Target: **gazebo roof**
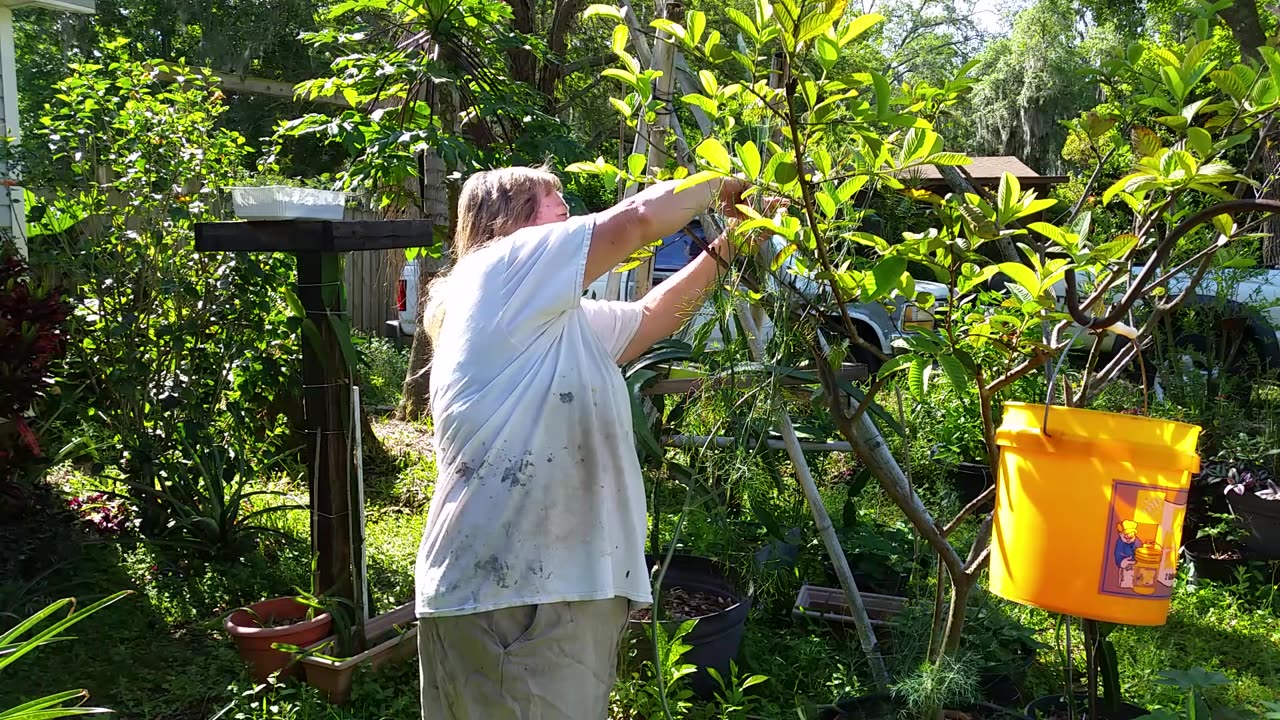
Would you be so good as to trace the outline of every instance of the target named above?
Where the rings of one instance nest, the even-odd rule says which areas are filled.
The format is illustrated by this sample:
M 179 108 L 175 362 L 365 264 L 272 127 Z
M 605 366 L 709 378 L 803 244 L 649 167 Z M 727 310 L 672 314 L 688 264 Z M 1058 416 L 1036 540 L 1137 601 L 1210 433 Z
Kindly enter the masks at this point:
M 954 167 L 975 186 L 997 186 L 1004 173 L 1010 173 L 1015 176 L 1023 187 L 1034 186 L 1050 186 L 1065 182 L 1068 178 L 1064 176 L 1048 176 L 1040 175 L 1014 156 L 970 156 L 971 163 Z M 904 182 L 924 187 L 947 185 L 946 180 L 935 166 L 921 166 L 900 172 L 896 176 Z

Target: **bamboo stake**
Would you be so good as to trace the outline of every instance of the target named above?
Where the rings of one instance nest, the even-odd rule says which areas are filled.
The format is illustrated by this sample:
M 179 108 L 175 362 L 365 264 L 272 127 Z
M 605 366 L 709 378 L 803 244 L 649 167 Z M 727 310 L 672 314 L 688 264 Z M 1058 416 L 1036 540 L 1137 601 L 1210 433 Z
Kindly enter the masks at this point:
M 781 434 L 798 479 L 803 489 L 820 536 L 831 559 L 850 610 L 861 644 L 866 655 L 877 687 L 882 691 L 888 690 L 889 678 L 869 616 L 834 527 L 817 488 L 788 412 L 779 405 L 775 409 L 777 431 Z M 738 302 L 737 313 L 745 331 L 749 349 L 756 362 L 765 362 L 764 350 L 760 340 L 757 326 L 746 303 Z
M 726 448 L 741 444 L 751 444 L 742 442 L 737 438 L 722 436 L 706 436 L 677 434 L 663 437 L 662 444 L 668 447 L 685 448 L 703 448 L 707 447 Z M 801 442 L 799 444 L 801 450 L 807 452 L 852 452 L 852 446 L 847 442 Z M 771 450 L 787 450 L 788 446 L 785 441 L 772 438 L 767 438 L 757 443 Z

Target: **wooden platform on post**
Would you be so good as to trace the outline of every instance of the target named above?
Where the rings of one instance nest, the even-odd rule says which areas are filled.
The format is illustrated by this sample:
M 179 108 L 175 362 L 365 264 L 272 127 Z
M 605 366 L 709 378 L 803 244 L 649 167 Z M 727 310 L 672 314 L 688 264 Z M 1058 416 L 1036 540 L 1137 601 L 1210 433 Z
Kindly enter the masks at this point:
M 361 429 L 353 426 L 352 383 L 355 373 L 348 358 L 350 334 L 342 275 L 342 253 L 353 251 L 429 247 L 433 237 L 430 220 L 358 220 L 354 221 L 286 220 L 196 223 L 194 249 L 198 252 L 283 252 L 295 255 L 297 266 L 297 296 L 305 313 L 302 348 L 304 401 L 311 508 L 312 549 L 318 556 L 315 583 L 320 591 L 351 601 L 356 609 L 365 605 L 355 597 L 357 564 L 353 549 L 354 518 L 358 516 L 352 502 L 356 473 L 353 434 Z

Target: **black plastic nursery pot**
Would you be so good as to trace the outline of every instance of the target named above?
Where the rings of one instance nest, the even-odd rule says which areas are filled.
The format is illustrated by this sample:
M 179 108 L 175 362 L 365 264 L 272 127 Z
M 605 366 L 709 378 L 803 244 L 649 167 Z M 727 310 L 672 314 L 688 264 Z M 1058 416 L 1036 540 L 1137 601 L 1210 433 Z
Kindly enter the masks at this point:
M 1024 715 L 1035 720 L 1066 720 L 1069 716 L 1070 707 L 1066 695 L 1054 695 L 1038 698 L 1027 705 Z M 1075 697 L 1076 718 L 1080 720 L 1137 720 L 1151 714 L 1148 710 L 1132 704 L 1121 702 L 1115 712 L 1109 713 L 1100 709 L 1101 718 L 1089 718 L 1087 714 L 1088 708 L 1087 695 L 1081 694 Z M 1101 698 L 1098 705 L 1103 705 Z
M 1280 500 L 1271 500 L 1262 498 L 1251 492 L 1241 494 L 1227 493 L 1227 503 L 1231 512 L 1238 518 L 1249 534 L 1245 541 L 1245 546 L 1261 559 L 1273 560 L 1280 559 Z
M 950 467 L 949 472 L 955 486 L 960 501 L 964 506 L 977 499 L 985 490 L 993 485 L 990 467 L 984 463 L 966 461 Z M 983 503 L 979 509 L 983 511 L 990 511 L 994 506 L 994 499 Z
M 1195 579 L 1226 583 L 1234 582 L 1237 568 L 1245 567 L 1251 559 L 1248 549 L 1235 542 L 1209 537 L 1201 537 L 1184 543 L 1182 551 L 1189 561 Z
M 688 677 L 690 689 L 700 698 L 711 699 L 721 687 L 705 670 L 713 667 L 727 683 L 730 677 L 730 661 L 737 657 L 751 603 L 751 593 L 742 591 L 720 564 L 709 559 L 691 555 L 678 554 L 673 556 L 663 578 L 662 592 L 678 587 L 688 593 L 701 592 L 732 599 L 732 603 L 724 610 L 700 617 L 683 641 L 692 647 L 680 660 L 697 666 L 698 670 Z M 653 650 L 648 634 L 650 621 L 631 619 L 629 626 L 629 634 L 640 659 L 652 659 Z M 659 623 L 667 634 L 675 632 L 681 623 L 675 620 L 667 620 Z M 651 568 L 663 558 L 646 555 Z
M 982 696 L 992 703 L 1003 706 L 1011 706 L 1024 700 L 1023 692 L 1028 674 L 1036 656 L 1034 651 L 1029 651 L 1004 667 L 987 669 L 979 677 Z
M 903 708 L 901 703 L 889 693 L 875 693 L 867 695 L 840 699 L 833 704 L 819 707 L 816 720 L 885 720 L 899 717 Z M 1031 720 L 1019 710 L 1005 708 L 995 704 L 982 703 L 977 705 L 949 708 L 944 714 L 946 718 L 969 718 L 973 720 Z

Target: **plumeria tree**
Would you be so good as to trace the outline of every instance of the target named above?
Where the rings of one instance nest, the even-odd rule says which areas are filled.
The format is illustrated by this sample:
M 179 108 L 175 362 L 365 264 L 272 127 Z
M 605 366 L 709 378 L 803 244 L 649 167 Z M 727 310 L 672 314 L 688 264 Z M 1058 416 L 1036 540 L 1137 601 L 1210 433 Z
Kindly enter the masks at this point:
M 1258 218 L 1280 206 L 1257 198 L 1272 180 L 1259 171 L 1261 129 L 1272 124 L 1280 97 L 1280 55 L 1261 47 L 1264 62 L 1224 63 L 1209 56 L 1212 16 L 1199 19 L 1195 36 L 1174 47 L 1133 46 L 1095 72 L 1108 110 L 1085 115 L 1075 129 L 1093 139 L 1112 132 L 1111 148 L 1099 166 L 1118 153 L 1133 153 L 1132 171 L 1101 194 L 1103 204 L 1122 203 L 1133 215 L 1132 231 L 1098 236 L 1082 204 L 1056 216 L 1046 215 L 1058 205 L 1006 175 L 996 191 L 939 196 L 910 186 L 914 167 L 964 165 L 969 158 L 948 148 L 934 122 L 967 89 L 966 71 L 940 87 L 924 83 L 899 88 L 873 69 L 836 70 L 852 42 L 884 18 L 850 13 L 845 1 L 756 0 L 752 14 L 726 9 L 733 28 L 710 28 L 703 14 L 690 10 L 681 24 L 660 17 L 651 24 L 656 36 L 677 46 L 696 68 L 701 87 L 678 100 L 705 113 L 710 123 L 700 138 L 686 130 L 694 158 L 657 167 L 637 153 L 621 168 L 602 159 L 573 168 L 639 184 L 662 176 L 684 177 L 686 187 L 730 174 L 748 177 L 762 193 L 790 199 L 787 215 L 764 216 L 747 203 L 738 233 L 764 230 L 787 243 L 784 250 L 747 270 L 748 287 L 779 287 L 778 293 L 745 292 L 744 298 L 767 306 L 790 340 L 771 345 L 778 366 L 798 360 L 780 356 L 799 339 L 819 369 L 826 406 L 844 438 L 938 556 L 940 578 L 931 655 L 937 661 L 959 648 L 968 597 L 987 559 L 991 517 L 981 518 L 971 543 L 957 544 L 951 534 L 995 492 L 991 489 L 946 523 L 932 517 L 892 455 L 869 408 L 882 389 L 893 384 L 919 396 L 933 380 L 977 391 L 993 472 L 996 405 L 1018 383 L 1077 346 L 1088 360 L 1075 388 L 1062 383 L 1062 403 L 1081 407 L 1141 357 L 1157 323 L 1174 313 L 1211 267 L 1217 250 L 1250 235 Z M 897 295 L 916 302 L 916 279 L 922 277 L 946 284 L 950 299 L 931 306 L 937 325 L 908 335 L 891 359 L 861 334 L 847 312 L 848 303 L 884 301 Z M 621 64 L 604 72 L 621 90 L 611 104 L 632 125 L 656 122 L 667 100 L 652 90 L 661 72 L 640 65 L 628 48 L 632 41 L 622 8 L 594 5 L 586 14 L 615 19 L 613 48 Z M 903 193 L 933 220 L 925 232 L 882 238 L 866 224 L 865 202 L 872 193 Z M 833 370 L 858 351 L 877 358 L 878 372 L 855 403 Z M 795 290 L 796 274 L 823 289 L 816 295 Z M 1168 262 L 1174 247 L 1193 248 L 1176 268 Z M 1110 354 L 1101 351 L 1108 332 L 1123 339 Z M 1016 247 L 1016 262 L 992 250 L 997 244 Z M 1083 195 L 1091 195 L 1101 173 L 1094 173 Z M 1176 295 L 1167 291 L 1173 277 L 1183 278 Z

